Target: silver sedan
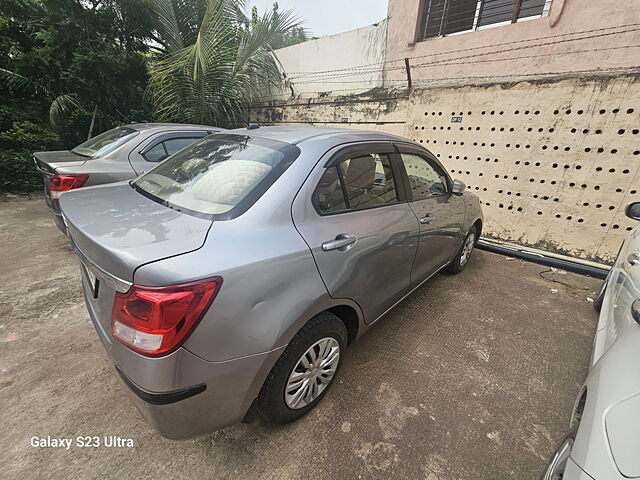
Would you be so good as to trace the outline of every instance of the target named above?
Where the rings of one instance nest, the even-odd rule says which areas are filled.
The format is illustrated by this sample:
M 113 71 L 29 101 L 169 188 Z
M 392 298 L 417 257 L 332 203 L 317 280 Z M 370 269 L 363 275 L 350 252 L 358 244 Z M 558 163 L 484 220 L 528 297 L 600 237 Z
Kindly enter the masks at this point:
M 57 151 L 37 152 L 33 154 L 36 166 L 43 176 L 46 202 L 53 214 L 57 227 L 64 231 L 58 200 L 63 192 L 82 187 L 116 182 L 134 178 L 152 168 L 172 154 L 211 133 L 218 132 L 220 128 L 198 125 L 145 123 L 138 123 L 112 129 L 94 137 L 68 151 Z
M 544 480 L 620 480 L 640 477 L 640 349 L 640 227 L 636 227 L 624 243 L 594 305 L 600 313 L 588 375 L 574 407 L 571 424 L 571 430 L 553 457 L 543 477 Z M 640 221 L 640 201 L 627 206 L 627 216 Z
M 483 218 L 477 197 L 447 175 L 446 170 L 429 151 L 403 138 L 376 132 L 308 127 L 268 127 L 236 130 L 207 137 L 176 154 L 134 181 L 73 191 L 61 195 L 60 203 L 71 240 L 81 260 L 85 301 L 99 338 L 144 416 L 166 437 L 183 438 L 218 429 L 251 417 L 254 411 L 279 424 L 294 421 L 316 406 L 337 377 L 348 346 L 405 297 L 442 268 L 456 274 L 464 269 L 482 229 Z

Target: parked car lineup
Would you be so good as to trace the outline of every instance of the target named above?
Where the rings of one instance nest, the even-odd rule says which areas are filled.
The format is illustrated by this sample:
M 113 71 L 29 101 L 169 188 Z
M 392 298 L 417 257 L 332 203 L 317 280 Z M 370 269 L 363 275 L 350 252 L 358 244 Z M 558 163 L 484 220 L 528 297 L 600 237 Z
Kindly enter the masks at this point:
M 421 146 L 402 138 L 381 133 L 312 127 L 270 127 L 234 130 L 206 137 L 179 152 L 132 182 L 69 191 L 59 199 L 69 237 L 81 260 L 85 301 L 99 338 L 146 419 L 167 438 L 186 438 L 239 422 L 258 411 L 268 420 L 282 424 L 297 419 L 316 406 L 339 373 L 347 346 L 407 295 L 442 268 L 457 274 L 465 267 L 481 232 L 483 218 L 478 198 L 459 181 L 452 181 L 438 160 Z
M 624 243 L 594 303 L 595 308 L 600 312 L 588 376 L 578 397 L 572 417 L 572 429 L 554 455 L 543 477 L 544 480 L 607 480 L 640 478 L 640 470 L 640 376 L 637 369 L 640 361 L 640 228 L 636 226 Z M 627 206 L 627 216 L 640 221 L 640 201 Z
M 57 226 L 64 232 L 64 224 L 61 219 L 58 199 L 63 192 L 77 188 L 132 179 L 148 170 L 174 153 L 209 134 L 221 131 L 221 128 L 198 125 L 140 123 L 115 128 L 96 136 L 68 151 L 34 152 L 34 160 L 38 169 L 43 175 L 46 201 L 53 214 Z

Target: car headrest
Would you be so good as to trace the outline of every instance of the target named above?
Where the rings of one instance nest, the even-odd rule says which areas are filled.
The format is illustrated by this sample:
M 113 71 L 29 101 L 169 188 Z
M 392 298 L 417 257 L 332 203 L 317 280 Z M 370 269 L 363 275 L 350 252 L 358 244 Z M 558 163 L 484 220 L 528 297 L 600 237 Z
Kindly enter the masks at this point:
M 348 188 L 361 189 L 371 188 L 373 186 L 375 178 L 375 161 L 372 155 L 364 155 L 350 160 L 346 175 L 345 183 Z

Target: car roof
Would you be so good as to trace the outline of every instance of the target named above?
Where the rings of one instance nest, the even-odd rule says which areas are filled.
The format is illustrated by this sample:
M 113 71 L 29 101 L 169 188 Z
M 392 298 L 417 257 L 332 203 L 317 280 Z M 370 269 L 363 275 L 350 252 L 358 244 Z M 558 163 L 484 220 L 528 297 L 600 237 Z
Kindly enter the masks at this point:
M 382 132 L 345 128 L 322 127 L 310 126 L 266 126 L 253 129 L 241 128 L 228 131 L 224 133 L 246 135 L 271 139 L 296 145 L 308 140 L 323 136 L 329 140 L 333 137 L 339 137 L 341 143 L 347 141 L 357 141 L 378 140 L 399 141 L 407 143 L 414 143 L 407 139 L 399 136 Z
M 168 130 L 166 131 L 177 130 L 191 129 L 202 130 L 215 130 L 217 131 L 225 129 L 218 127 L 203 125 L 192 124 L 170 123 L 133 123 L 123 126 L 130 128 L 141 131 L 154 130 Z

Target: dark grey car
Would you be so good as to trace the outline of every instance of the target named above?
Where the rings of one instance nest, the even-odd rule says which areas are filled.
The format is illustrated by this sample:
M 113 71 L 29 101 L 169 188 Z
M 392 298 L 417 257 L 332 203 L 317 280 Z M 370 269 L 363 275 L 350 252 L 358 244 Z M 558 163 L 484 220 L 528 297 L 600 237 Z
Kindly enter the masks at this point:
M 478 198 L 457 181 L 453 182 L 437 159 L 424 148 L 406 139 L 382 133 L 311 127 L 270 127 L 248 130 L 235 130 L 208 137 L 181 151 L 134 181 L 64 193 L 59 200 L 70 238 L 80 258 L 85 299 L 93 324 L 119 375 L 128 386 L 143 415 L 167 438 L 184 438 L 238 423 L 256 410 L 273 422 L 286 423 L 301 417 L 319 402 L 338 373 L 347 347 L 401 300 L 443 267 L 456 274 L 464 268 L 482 228 L 483 219 Z
M 54 214 L 56 225 L 64 232 L 64 226 L 59 212 L 58 198 L 62 192 L 82 187 L 117 182 L 134 178 L 151 169 L 158 163 L 174 153 L 209 134 L 220 131 L 220 128 L 200 125 L 139 123 L 115 128 L 94 137 L 69 151 L 34 152 L 34 159 L 37 167 L 44 177 L 44 185 L 47 204 Z

